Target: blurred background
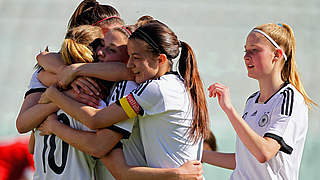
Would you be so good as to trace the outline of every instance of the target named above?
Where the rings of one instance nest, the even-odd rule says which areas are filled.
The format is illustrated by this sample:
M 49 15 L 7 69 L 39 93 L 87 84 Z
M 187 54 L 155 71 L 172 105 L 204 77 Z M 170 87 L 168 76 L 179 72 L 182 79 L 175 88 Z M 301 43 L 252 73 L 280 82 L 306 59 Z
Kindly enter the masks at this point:
M 258 85 L 256 81 L 247 77 L 243 59 L 244 44 L 247 34 L 253 27 L 266 23 L 288 23 L 294 30 L 297 44 L 296 59 L 303 83 L 310 97 L 319 104 L 320 80 L 319 70 L 320 66 L 320 33 L 320 1 L 316 0 L 270 0 L 266 1 L 244 0 L 228 0 L 224 1 L 212 0 L 187 0 L 181 1 L 177 0 L 163 1 L 148 0 L 122 1 L 112 0 L 108 1 L 100 0 L 100 4 L 108 4 L 114 6 L 120 13 L 127 24 L 134 24 L 138 18 L 144 15 L 150 15 L 166 24 L 176 33 L 180 40 L 188 42 L 195 51 L 200 72 L 206 89 L 211 83 L 220 82 L 230 87 L 232 101 L 238 111 L 242 113 L 246 99 L 254 92 L 258 91 Z M 35 56 L 48 45 L 51 51 L 59 51 L 65 32 L 68 20 L 76 7 L 81 1 L 77 0 L 41 0 L 0 0 L 0 84 L 1 99 L 0 104 L 0 141 L 4 141 L 19 135 L 15 127 L 15 120 L 31 77 L 36 60 Z M 319 108 L 313 108 L 309 114 L 309 128 L 300 171 L 300 179 L 307 180 L 319 179 L 317 171 L 320 166 L 320 130 L 320 113 Z M 217 100 L 207 98 L 210 112 L 211 128 L 217 139 L 218 151 L 227 152 L 235 152 L 235 133 L 229 121 L 218 105 Z M 205 179 L 228 179 L 232 171 L 205 165 Z

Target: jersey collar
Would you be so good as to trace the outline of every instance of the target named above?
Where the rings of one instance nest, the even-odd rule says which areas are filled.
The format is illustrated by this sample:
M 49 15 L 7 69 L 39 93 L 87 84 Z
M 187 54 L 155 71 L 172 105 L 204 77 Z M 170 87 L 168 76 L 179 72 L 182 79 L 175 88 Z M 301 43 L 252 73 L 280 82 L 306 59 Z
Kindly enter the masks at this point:
M 281 88 L 274 93 L 270 98 L 267 98 L 269 99 L 265 101 L 264 104 L 268 104 L 266 103 L 276 94 L 289 84 L 291 84 L 287 81 L 285 82 L 284 83 Z M 255 101 L 255 103 L 259 103 L 258 100 L 260 96 L 260 92 L 259 92 L 257 97 Z

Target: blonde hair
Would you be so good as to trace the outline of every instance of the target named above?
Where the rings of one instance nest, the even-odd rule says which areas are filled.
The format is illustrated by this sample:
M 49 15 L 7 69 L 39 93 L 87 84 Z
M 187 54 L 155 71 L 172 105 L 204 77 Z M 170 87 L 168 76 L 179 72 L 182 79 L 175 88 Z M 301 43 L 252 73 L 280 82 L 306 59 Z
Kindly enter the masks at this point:
M 89 63 L 94 62 L 93 51 L 91 44 L 94 40 L 99 38 L 103 38 L 103 34 L 102 33 L 101 28 L 95 26 L 87 25 L 83 25 L 70 29 L 67 33 L 65 39 L 61 47 L 60 53 L 61 53 L 64 63 L 68 65 L 70 64 L 77 63 Z
M 258 29 L 264 32 L 270 36 L 285 52 L 287 56 L 287 61 L 283 60 L 283 63 L 281 73 L 281 77 L 283 81 L 287 81 L 291 83 L 302 95 L 304 98 L 305 102 L 308 106 L 310 109 L 312 104 L 317 105 L 314 101 L 311 100 L 307 94 L 300 79 L 296 64 L 295 57 L 295 49 L 296 47 L 294 34 L 292 29 L 289 25 L 285 24 L 263 24 L 253 29 Z

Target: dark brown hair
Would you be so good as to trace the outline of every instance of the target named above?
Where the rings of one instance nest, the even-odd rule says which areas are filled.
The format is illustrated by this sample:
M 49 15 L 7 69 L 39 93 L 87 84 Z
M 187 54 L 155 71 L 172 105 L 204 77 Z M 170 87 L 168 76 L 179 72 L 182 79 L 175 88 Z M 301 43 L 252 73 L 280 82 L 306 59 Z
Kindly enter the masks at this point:
M 146 15 L 141 17 L 137 20 L 137 21 L 135 25 L 137 27 L 139 27 L 148 23 L 152 21 L 153 19 L 154 21 L 154 18 L 150 16 Z
M 212 150 L 213 151 L 217 151 L 217 146 L 216 139 L 213 133 L 211 132 L 213 131 L 209 131 L 208 136 L 204 139 L 204 143 L 208 144 L 209 146 Z
M 116 23 L 122 25 L 124 24 L 123 20 L 120 17 L 120 15 L 118 11 L 113 7 L 109 5 L 101 5 L 95 0 L 85 0 L 80 3 L 75 11 L 71 17 L 68 24 L 68 29 L 79 26 L 80 25 L 91 25 L 105 18 L 112 17 L 119 17 L 117 18 L 111 18 L 101 22 L 96 25 L 100 26 L 107 24 L 108 25 Z
M 187 91 L 190 95 L 193 107 L 193 119 L 191 128 L 189 130 L 189 136 L 194 142 L 198 140 L 202 137 L 204 138 L 207 136 L 209 128 L 209 120 L 207 107 L 205 95 L 203 89 L 203 85 L 197 68 L 197 64 L 192 48 L 185 42 L 179 41 L 177 37 L 173 31 L 169 27 L 157 20 L 153 20 L 138 28 L 131 36 L 130 39 L 138 39 L 142 40 L 146 42 L 148 46 L 148 50 L 150 50 L 154 55 L 165 54 L 171 63 L 172 64 L 171 60 L 177 57 L 180 52 L 179 48 L 181 47 L 181 53 L 180 58 L 178 62 L 178 69 L 180 74 L 184 81 L 185 86 Z

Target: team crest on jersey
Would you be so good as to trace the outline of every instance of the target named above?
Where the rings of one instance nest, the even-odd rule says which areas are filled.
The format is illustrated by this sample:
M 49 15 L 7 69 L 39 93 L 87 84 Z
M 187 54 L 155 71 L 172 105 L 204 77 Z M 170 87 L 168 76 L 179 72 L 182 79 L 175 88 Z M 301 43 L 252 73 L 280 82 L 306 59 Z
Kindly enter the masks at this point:
M 258 123 L 260 127 L 265 127 L 263 126 L 267 125 L 270 120 L 270 118 L 268 114 L 266 112 L 260 119 L 258 122 Z

